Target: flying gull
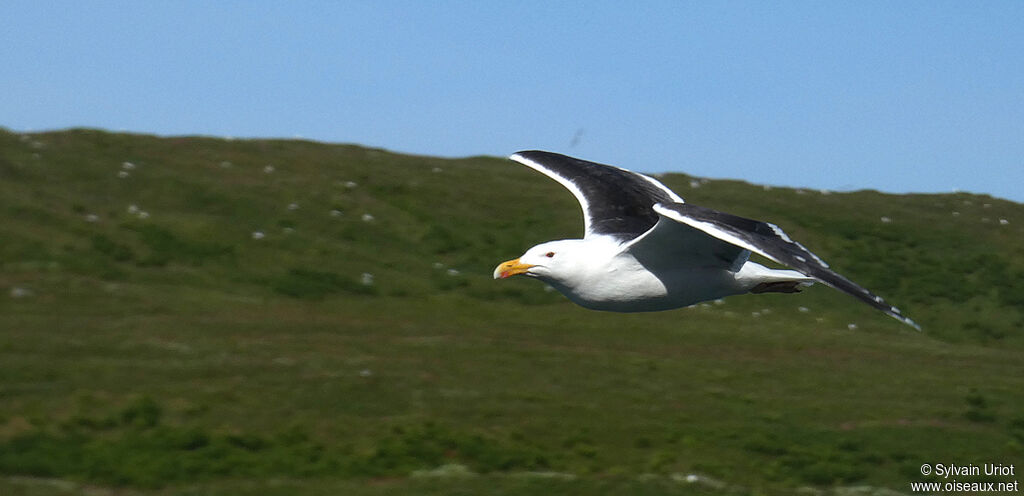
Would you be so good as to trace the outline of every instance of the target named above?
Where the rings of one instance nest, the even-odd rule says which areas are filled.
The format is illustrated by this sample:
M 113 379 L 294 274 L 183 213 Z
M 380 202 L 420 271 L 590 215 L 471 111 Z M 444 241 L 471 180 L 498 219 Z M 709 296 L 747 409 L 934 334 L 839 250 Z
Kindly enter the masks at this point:
M 793 293 L 817 281 L 847 293 L 902 322 L 919 329 L 919 325 L 878 296 L 828 268 L 828 264 L 772 224 L 690 204 L 661 183 L 647 175 L 545 151 L 521 151 L 509 158 L 544 174 L 566 187 L 578 200 L 583 210 L 585 234 L 583 238 L 545 242 L 529 249 L 521 257 L 499 264 L 493 277 L 502 279 L 521 274 L 542 280 L 579 305 L 590 309 L 619 312 L 638 312 L 666 310 L 742 293 Z M 771 269 L 748 260 L 752 252 L 796 270 Z

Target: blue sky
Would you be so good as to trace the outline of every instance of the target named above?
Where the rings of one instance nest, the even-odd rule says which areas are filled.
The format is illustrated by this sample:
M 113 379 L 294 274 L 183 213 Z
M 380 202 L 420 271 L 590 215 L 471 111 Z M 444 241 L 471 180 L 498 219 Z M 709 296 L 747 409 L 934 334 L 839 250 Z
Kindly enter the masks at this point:
M 754 183 L 840 190 L 871 188 L 889 192 L 947 192 L 956 189 L 1024 200 L 1024 1 L 779 2 L 480 2 L 440 1 L 246 2 L 33 1 L 5 0 L 0 6 L 0 126 L 22 131 L 82 126 L 166 135 L 195 134 L 241 137 L 288 137 L 361 144 L 412 153 L 445 156 L 506 155 L 521 149 L 547 149 L 646 172 L 680 171 L 712 178 L 740 178 Z

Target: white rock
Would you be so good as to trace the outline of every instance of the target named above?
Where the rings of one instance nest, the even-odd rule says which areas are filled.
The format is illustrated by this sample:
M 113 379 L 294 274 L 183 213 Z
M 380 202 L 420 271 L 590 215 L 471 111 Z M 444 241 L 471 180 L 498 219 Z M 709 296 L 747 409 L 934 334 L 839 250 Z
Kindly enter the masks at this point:
M 98 215 L 89 213 L 85 216 L 85 220 L 88 222 L 98 222 L 99 218 Z
M 1010 222 L 1006 219 L 999 219 L 999 224 L 1002 225 L 1008 225 L 1009 223 Z
M 129 177 L 129 173 L 126 171 L 122 170 L 118 172 L 117 177 L 122 178 L 122 179 L 125 178 Z
M 261 231 L 254 231 L 251 235 L 252 239 L 256 240 L 260 240 L 265 238 L 265 234 Z
M 130 204 L 127 209 L 130 214 L 137 214 L 140 210 L 138 206 L 134 204 Z
M 374 216 L 368 213 L 364 213 L 361 217 L 362 222 L 371 222 L 375 220 Z
M 370 273 L 362 273 L 361 276 L 360 282 L 364 285 L 368 286 L 374 284 L 374 275 Z
M 131 170 L 135 169 L 136 165 L 134 163 L 127 161 L 126 161 L 122 163 L 122 169 L 127 170 Z
M 263 169 L 263 171 L 264 173 L 269 174 L 275 172 L 275 167 L 271 165 L 266 165 Z
M 288 210 L 293 211 L 298 210 L 300 207 L 298 203 L 294 202 L 292 203 L 290 203 L 287 207 Z
M 336 209 L 332 209 L 330 212 L 330 216 L 335 217 L 339 217 L 343 214 L 342 211 Z
M 880 219 L 882 223 L 891 223 L 892 221 L 892 219 L 886 216 L 882 216 Z
M 858 328 L 857 324 L 853 323 L 851 323 L 847 325 L 848 330 L 855 330 Z
M 11 298 L 23 298 L 28 297 L 33 295 L 33 292 L 29 289 L 21 287 L 12 287 L 9 292 Z
M 356 182 L 352 181 L 348 181 L 344 183 L 345 187 L 349 189 L 353 189 L 357 187 L 358 185 Z

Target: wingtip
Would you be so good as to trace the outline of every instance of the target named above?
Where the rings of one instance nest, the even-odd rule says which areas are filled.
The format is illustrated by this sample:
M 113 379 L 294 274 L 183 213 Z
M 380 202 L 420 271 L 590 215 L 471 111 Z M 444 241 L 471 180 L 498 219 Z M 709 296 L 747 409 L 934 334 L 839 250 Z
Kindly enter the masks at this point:
M 915 328 L 918 332 L 922 331 L 921 326 L 907 316 L 903 315 L 901 310 L 894 306 L 888 305 L 889 309 L 883 311 L 887 314 L 903 323 Z M 866 290 L 865 290 L 876 302 L 883 305 L 887 305 L 881 297 L 872 294 Z
M 890 315 L 900 321 L 914 328 L 919 332 L 923 332 L 921 326 L 911 319 L 899 313 L 891 314 Z

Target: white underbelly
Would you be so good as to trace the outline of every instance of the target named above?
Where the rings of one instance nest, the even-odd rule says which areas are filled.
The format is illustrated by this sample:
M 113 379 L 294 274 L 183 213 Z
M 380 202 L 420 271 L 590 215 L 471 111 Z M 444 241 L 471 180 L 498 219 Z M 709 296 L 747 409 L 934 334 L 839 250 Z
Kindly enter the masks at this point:
M 619 312 L 641 312 L 673 309 L 744 292 L 737 283 L 735 274 L 721 269 L 679 269 L 656 274 L 646 271 L 612 271 L 589 278 L 573 288 L 553 286 L 574 302 L 589 309 Z

